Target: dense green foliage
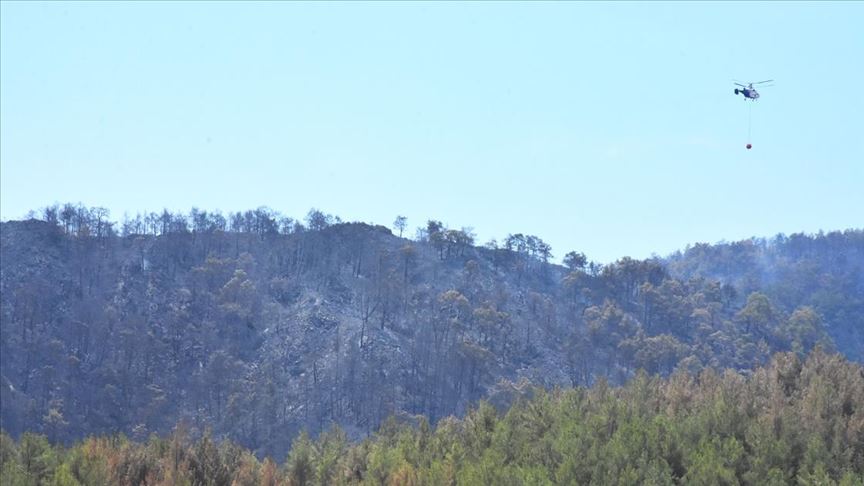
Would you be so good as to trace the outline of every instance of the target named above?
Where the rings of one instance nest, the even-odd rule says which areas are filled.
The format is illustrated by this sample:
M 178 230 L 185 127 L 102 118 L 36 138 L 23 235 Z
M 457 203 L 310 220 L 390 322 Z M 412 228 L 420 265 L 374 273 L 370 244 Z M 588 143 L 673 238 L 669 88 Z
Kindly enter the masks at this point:
M 695 375 L 680 371 L 665 379 L 640 373 L 620 389 L 601 382 L 592 387 L 550 391 L 534 390 L 534 396 L 519 401 L 502 413 L 483 401 L 462 419 L 446 418 L 432 428 L 422 417 L 419 421 L 388 419 L 373 436 L 353 446 L 336 427 L 311 440 L 305 433 L 298 437 L 281 468 L 269 459 L 262 461 L 228 441 L 216 442 L 208 435 L 192 442 L 180 427 L 168 438 L 153 437 L 141 445 L 119 437 L 89 439 L 70 448 L 49 445 L 45 437 L 25 433 L 17 443 L 4 434 L 0 439 L 0 469 L 4 486 L 37 484 L 196 485 L 318 485 L 347 484 L 392 485 L 645 484 L 864 485 L 864 368 L 818 350 L 803 361 L 795 354 L 777 354 L 769 364 L 746 375 L 708 370 Z
M 0 426 L 16 439 L 26 432 L 43 433 L 52 441 L 69 442 L 91 435 L 122 432 L 138 441 L 169 433 L 176 423 L 185 420 L 196 437 L 206 428 L 262 455 L 284 456 L 301 429 L 315 437 L 335 421 L 353 439 L 373 431 L 389 414 L 425 415 L 432 424 L 449 415 L 462 416 L 478 399 L 500 400 L 521 380 L 547 388 L 625 383 L 641 369 L 665 376 L 679 370 L 723 369 L 748 370 L 765 363 L 776 352 L 793 351 L 802 356 L 818 344 L 861 361 L 864 282 L 864 231 L 696 246 L 668 260 L 626 258 L 601 266 L 575 250 L 564 254 L 563 266 L 552 263 L 552 248 L 539 237 L 516 233 L 478 247 L 469 228 L 454 229 L 431 219 L 408 238 L 399 238 L 409 223 L 397 217 L 395 233 L 381 226 L 346 222 L 312 209 L 302 223 L 265 208 L 226 215 L 194 209 L 187 214 L 165 212 L 111 222 L 105 209 L 68 205 L 45 209 L 41 220 L 0 222 L 0 294 Z

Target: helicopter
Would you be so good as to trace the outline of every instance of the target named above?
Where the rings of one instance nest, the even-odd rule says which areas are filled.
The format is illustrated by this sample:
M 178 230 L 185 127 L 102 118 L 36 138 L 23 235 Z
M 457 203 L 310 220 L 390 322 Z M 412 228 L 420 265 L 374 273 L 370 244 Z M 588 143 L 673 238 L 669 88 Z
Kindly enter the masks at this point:
M 736 87 L 734 91 L 736 95 L 741 94 L 747 99 L 752 99 L 750 100 L 755 101 L 761 96 L 758 92 L 754 87 L 754 85 L 758 85 L 774 81 L 772 80 L 764 80 L 766 81 L 755 82 L 751 82 L 746 85 L 736 82 L 732 83 L 743 88 L 741 89 L 737 88 Z M 766 85 L 765 88 L 772 85 Z

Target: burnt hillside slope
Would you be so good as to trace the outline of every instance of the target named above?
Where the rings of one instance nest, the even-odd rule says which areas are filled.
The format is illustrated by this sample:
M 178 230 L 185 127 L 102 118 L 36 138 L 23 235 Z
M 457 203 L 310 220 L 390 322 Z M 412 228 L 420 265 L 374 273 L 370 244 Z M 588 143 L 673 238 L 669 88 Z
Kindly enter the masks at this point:
M 482 396 L 505 402 L 518 393 L 520 379 L 544 386 L 588 385 L 601 376 L 620 383 L 640 368 L 666 375 L 677 368 L 728 367 L 745 370 L 763 363 L 776 350 L 805 352 L 817 344 L 834 347 L 832 326 L 841 312 L 822 301 L 789 302 L 725 276 L 709 277 L 681 270 L 680 261 L 622 259 L 608 266 L 587 265 L 583 258 L 568 258 L 568 267 L 553 265 L 540 238 L 511 234 L 503 246 L 475 247 L 469 234 L 432 222 L 416 241 L 397 237 L 387 228 L 359 223 L 320 222 L 279 231 L 267 224 L 186 226 L 173 220 L 151 230 L 114 232 L 110 223 L 69 225 L 32 220 L 2 223 L 0 382 L 3 429 L 13 434 L 38 430 L 58 440 L 71 440 L 88 434 L 121 431 L 136 437 L 169 430 L 180 420 L 280 458 L 301 428 L 316 432 L 337 421 L 352 435 L 364 434 L 390 414 L 424 415 L 433 420 L 463 411 Z M 860 298 L 860 280 L 836 277 L 846 283 L 830 288 L 844 304 Z M 861 353 L 860 341 L 840 347 Z M 861 232 L 851 244 L 858 252 Z M 841 264 L 837 275 L 851 272 Z

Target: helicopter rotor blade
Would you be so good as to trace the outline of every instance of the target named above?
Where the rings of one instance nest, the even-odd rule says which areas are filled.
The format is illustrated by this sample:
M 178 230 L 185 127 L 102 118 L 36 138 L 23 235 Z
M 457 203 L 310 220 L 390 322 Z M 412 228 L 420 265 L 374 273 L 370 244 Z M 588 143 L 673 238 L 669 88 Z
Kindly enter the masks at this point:
M 767 80 L 757 82 L 751 84 L 757 85 L 755 84 L 761 84 L 775 81 L 771 79 Z

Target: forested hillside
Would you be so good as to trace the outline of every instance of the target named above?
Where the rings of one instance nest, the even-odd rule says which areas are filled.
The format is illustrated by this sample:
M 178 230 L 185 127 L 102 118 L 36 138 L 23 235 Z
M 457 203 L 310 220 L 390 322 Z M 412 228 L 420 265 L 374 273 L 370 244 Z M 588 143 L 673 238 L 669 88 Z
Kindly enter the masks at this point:
M 207 434 L 195 441 L 182 424 L 164 438 L 153 436 L 139 444 L 120 436 L 89 438 L 71 448 L 52 447 L 44 436 L 25 434 L 17 441 L 0 434 L 0 478 L 5 486 L 38 484 L 77 485 L 226 485 L 247 486 L 304 485 L 543 485 L 562 484 L 633 485 L 705 484 L 728 485 L 864 485 L 864 369 L 837 356 L 815 351 L 804 361 L 795 354 L 777 354 L 768 365 L 747 375 L 705 369 L 697 375 L 681 370 L 665 380 L 639 373 L 620 389 L 601 381 L 592 387 L 561 390 L 524 389 L 532 397 L 521 399 L 508 409 L 498 410 L 483 401 L 462 419 L 448 417 L 431 426 L 424 418 L 409 422 L 388 419 L 372 437 L 353 445 L 337 426 L 312 439 L 303 433 L 286 457 L 262 460 L 230 441 L 219 441 Z
M 684 279 L 699 277 L 719 280 L 732 285 L 741 293 L 764 292 L 776 306 L 789 310 L 798 306 L 809 306 L 815 309 L 824 320 L 839 350 L 859 361 L 864 360 L 864 234 L 860 231 L 846 231 L 810 236 L 802 234 L 780 235 L 770 239 L 756 239 L 714 245 L 698 244 L 670 256 L 668 268 L 673 276 Z
M 352 438 L 373 431 L 387 416 L 425 416 L 434 424 L 443 417 L 463 414 L 482 397 L 505 407 L 530 383 L 540 387 L 592 385 L 602 378 L 614 384 L 626 382 L 640 369 L 663 376 L 678 370 L 696 373 L 705 368 L 749 370 L 762 364 L 777 350 L 804 354 L 818 344 L 861 360 L 864 234 L 861 230 L 693 248 L 668 260 L 621 260 L 609 265 L 594 264 L 579 252 L 563 250 L 565 266 L 552 264 L 552 250 L 540 237 L 515 233 L 478 247 L 470 229 L 451 229 L 437 221 L 426 221 L 409 240 L 406 220 L 397 219 L 395 232 L 381 226 L 346 222 L 314 210 L 301 222 L 264 209 L 226 215 L 204 212 L 150 214 L 112 224 L 105 210 L 68 205 L 46 209 L 39 219 L 1 223 L 0 388 L 2 429 L 16 438 L 23 432 L 41 432 L 54 441 L 69 441 L 93 434 L 122 432 L 135 439 L 167 433 L 180 421 L 197 437 L 207 428 L 259 453 L 282 458 L 301 429 L 316 435 L 335 422 Z M 753 264 L 739 264 L 737 246 L 752 247 Z

